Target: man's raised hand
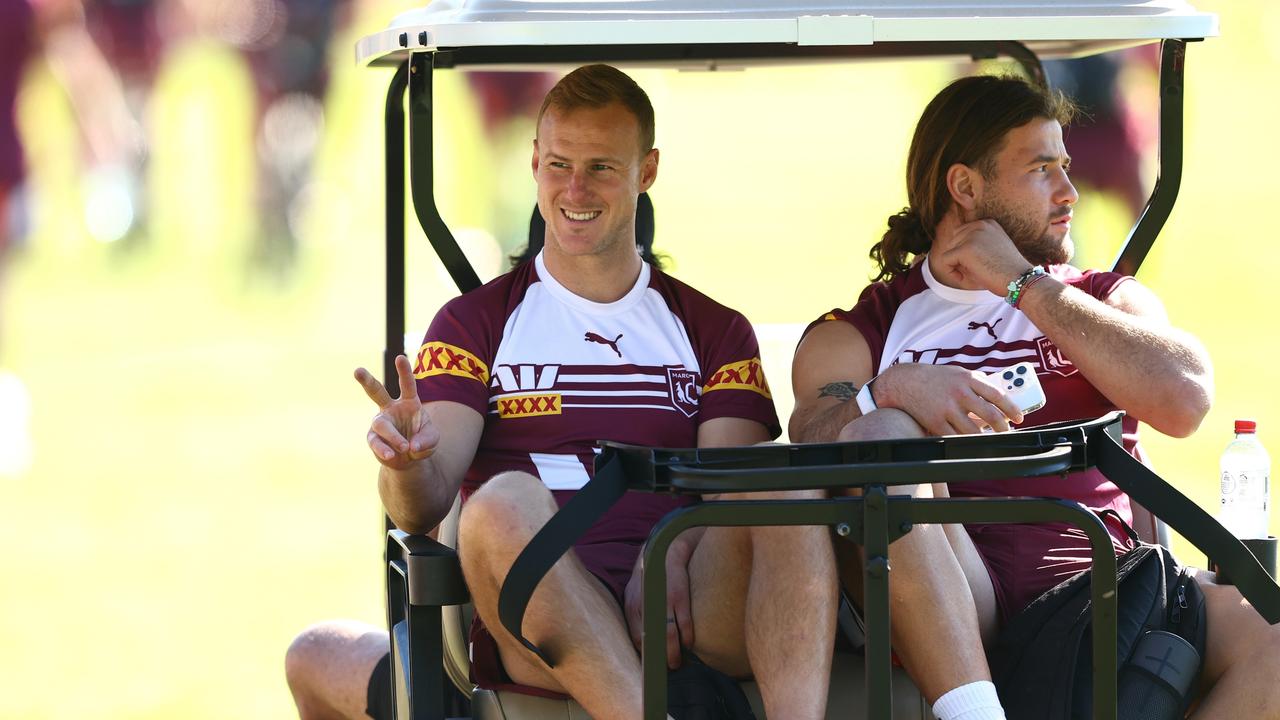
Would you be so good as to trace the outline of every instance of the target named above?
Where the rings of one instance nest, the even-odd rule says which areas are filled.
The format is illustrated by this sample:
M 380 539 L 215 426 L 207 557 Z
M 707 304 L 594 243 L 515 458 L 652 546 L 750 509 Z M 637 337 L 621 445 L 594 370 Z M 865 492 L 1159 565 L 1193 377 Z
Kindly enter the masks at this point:
M 406 356 L 400 355 L 395 360 L 400 390 L 399 399 L 392 399 L 386 388 L 363 367 L 355 370 L 355 377 L 371 400 L 378 405 L 379 411 L 373 418 L 367 439 L 370 449 L 381 464 L 394 470 L 401 470 L 432 455 L 440 440 L 439 432 L 432 424 L 426 409 L 418 397 L 410 363 Z
M 984 289 L 998 296 L 1004 297 L 1009 283 L 1032 265 L 1020 252 L 1003 228 L 993 219 L 980 219 L 960 225 L 954 232 L 935 241 L 931 252 L 938 255 L 943 278 L 954 282 L 967 289 Z

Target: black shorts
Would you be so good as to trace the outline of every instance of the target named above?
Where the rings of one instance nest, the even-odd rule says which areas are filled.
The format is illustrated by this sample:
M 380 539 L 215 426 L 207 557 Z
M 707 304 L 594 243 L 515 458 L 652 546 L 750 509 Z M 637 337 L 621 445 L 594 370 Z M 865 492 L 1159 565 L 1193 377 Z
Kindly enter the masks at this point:
M 366 708 L 365 713 L 375 720 L 390 720 L 394 717 L 391 678 L 390 652 L 382 656 L 371 673 L 367 691 Z

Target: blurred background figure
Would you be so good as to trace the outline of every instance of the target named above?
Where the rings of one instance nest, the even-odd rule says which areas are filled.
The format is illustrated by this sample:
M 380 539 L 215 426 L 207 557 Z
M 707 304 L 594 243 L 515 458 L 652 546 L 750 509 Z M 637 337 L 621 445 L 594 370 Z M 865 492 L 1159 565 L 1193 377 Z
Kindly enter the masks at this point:
M 1110 196 L 1122 204 L 1124 221 L 1132 224 L 1144 206 L 1151 188 L 1157 120 L 1154 114 L 1156 99 L 1153 95 L 1158 71 L 1159 45 L 1150 45 L 1129 50 L 1070 60 L 1044 62 L 1050 85 L 1061 90 L 1076 101 L 1084 114 L 1064 133 L 1072 158 L 1072 181 Z
M 254 208 L 257 216 L 249 253 L 250 267 L 283 282 L 290 275 L 298 256 L 301 218 L 308 201 L 312 162 L 325 130 L 324 99 L 330 79 L 329 50 L 334 34 L 348 23 L 351 3 L 346 0 L 236 0 L 212 3 L 195 0 L 168 0 L 181 8 L 169 14 L 183 16 L 196 33 L 233 47 L 246 61 L 254 90 Z
M 95 240 L 141 242 L 146 218 L 143 187 L 147 175 L 149 106 L 158 78 L 174 51 L 195 42 L 211 42 L 239 52 L 253 87 L 254 224 L 247 264 L 279 278 L 287 275 L 297 255 L 299 216 L 303 209 L 313 157 L 324 129 L 323 100 L 329 80 L 328 53 L 333 34 L 345 20 L 346 0 L 229 0 L 225 2 L 201 2 L 197 0 L 84 0 L 2 0 L 6 5 L 25 6 L 35 39 L 43 39 L 49 66 L 67 90 L 86 137 L 89 154 L 83 179 L 86 229 Z
M 24 162 L 16 120 L 16 100 L 27 56 L 35 44 L 35 29 L 34 12 L 26 0 L 0 0 L 0 288 L 3 287 L 3 262 L 16 231 L 13 227 L 10 206 L 25 174 Z
M 133 227 L 141 184 L 138 173 L 145 148 L 145 136 L 125 100 L 119 78 L 87 29 L 85 9 L 79 0 L 0 0 L 0 221 L 0 258 L 25 236 L 27 210 L 24 203 L 25 160 L 17 126 L 18 91 L 30 58 L 40 54 L 65 90 L 79 121 L 86 167 L 86 221 L 91 234 L 103 240 L 119 240 Z
M 83 32 L 82 47 L 97 49 L 95 56 L 102 59 L 103 70 L 94 74 L 109 79 L 112 96 L 109 103 L 117 113 L 126 112 L 132 120 L 128 161 L 90 165 L 85 179 L 85 223 L 90 236 L 101 243 L 117 243 L 128 250 L 146 241 L 147 207 L 145 187 L 150 152 L 147 103 L 165 52 L 165 40 L 173 41 L 173 34 L 164 34 L 157 13 L 160 4 L 154 0 L 85 0 L 81 13 L 83 18 L 75 27 Z M 100 111 L 101 103 L 83 107 L 77 104 L 75 110 L 82 123 Z M 81 0 L 31 0 L 38 5 L 52 2 L 77 3 Z M 51 62 L 57 63 L 56 56 L 51 56 Z
M 66 93 L 75 114 L 82 140 L 84 222 L 92 238 L 104 242 L 118 242 L 137 230 L 141 220 L 142 172 L 146 148 L 144 130 L 127 102 L 115 60 L 107 58 L 90 31 L 90 18 L 80 0 L 0 0 L 1 33 L 7 34 L 0 66 L 0 99 L 5 117 L 0 128 L 1 185 L 10 185 L 8 208 L 10 243 L 22 237 L 26 228 L 23 186 L 23 160 L 15 129 L 16 88 L 30 60 L 40 56 Z
M 281 277 L 290 270 L 297 256 L 300 218 L 307 200 L 312 159 L 324 131 L 324 96 L 329 83 L 328 48 L 336 28 L 346 22 L 349 3 L 344 0 L 244 0 L 237 4 L 221 4 L 243 13 L 227 28 L 235 31 L 226 38 L 243 52 L 250 66 L 256 92 L 256 205 L 259 225 L 252 252 L 253 263 Z
M 86 225 L 91 234 L 101 240 L 120 240 L 134 227 L 141 186 L 138 173 L 144 148 L 142 131 L 126 105 L 118 78 L 87 31 L 84 9 L 78 0 L 0 0 L 0 475 L 17 473 L 30 462 L 29 418 L 31 397 L 21 379 L 6 367 L 7 332 L 3 314 L 8 258 L 27 234 L 26 163 L 17 125 L 18 92 L 30 58 L 41 54 L 67 94 L 79 120 L 86 169 L 83 175 Z
M 483 127 L 484 142 L 491 148 L 495 163 L 502 167 L 503 174 L 528 173 L 528 161 L 532 150 L 531 141 L 536 133 L 535 121 L 544 97 L 559 78 L 557 73 L 481 71 L 465 73 L 466 82 L 477 101 Z M 536 200 L 531 181 L 529 194 L 495 192 L 491 232 L 505 252 L 512 255 L 522 246 L 529 229 L 529 213 Z

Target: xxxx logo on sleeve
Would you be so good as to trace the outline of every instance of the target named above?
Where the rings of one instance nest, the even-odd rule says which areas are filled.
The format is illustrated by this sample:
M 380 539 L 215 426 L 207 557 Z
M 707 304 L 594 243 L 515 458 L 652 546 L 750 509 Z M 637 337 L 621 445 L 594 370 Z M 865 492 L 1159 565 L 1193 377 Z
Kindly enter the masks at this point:
M 414 368 L 414 377 L 420 379 L 440 375 L 452 375 L 476 380 L 487 385 L 489 378 L 488 367 L 473 354 L 462 348 L 442 342 L 434 341 L 425 343 L 419 350 Z
M 747 390 L 758 393 L 766 398 L 772 398 L 759 358 L 752 358 L 748 360 L 729 363 L 723 366 L 712 375 L 703 389 L 703 393 L 719 390 L 732 389 Z
M 561 394 L 543 394 L 518 396 L 496 399 L 499 418 L 531 417 L 561 414 Z

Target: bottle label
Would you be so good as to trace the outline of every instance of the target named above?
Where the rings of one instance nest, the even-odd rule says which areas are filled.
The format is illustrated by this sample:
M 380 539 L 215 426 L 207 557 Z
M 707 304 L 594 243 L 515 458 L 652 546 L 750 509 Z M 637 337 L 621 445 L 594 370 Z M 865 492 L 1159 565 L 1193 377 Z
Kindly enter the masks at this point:
M 1231 472 L 1227 471 L 1223 471 L 1221 475 L 1221 494 L 1222 502 L 1226 504 L 1227 497 L 1235 492 L 1236 486 L 1235 480 Z

